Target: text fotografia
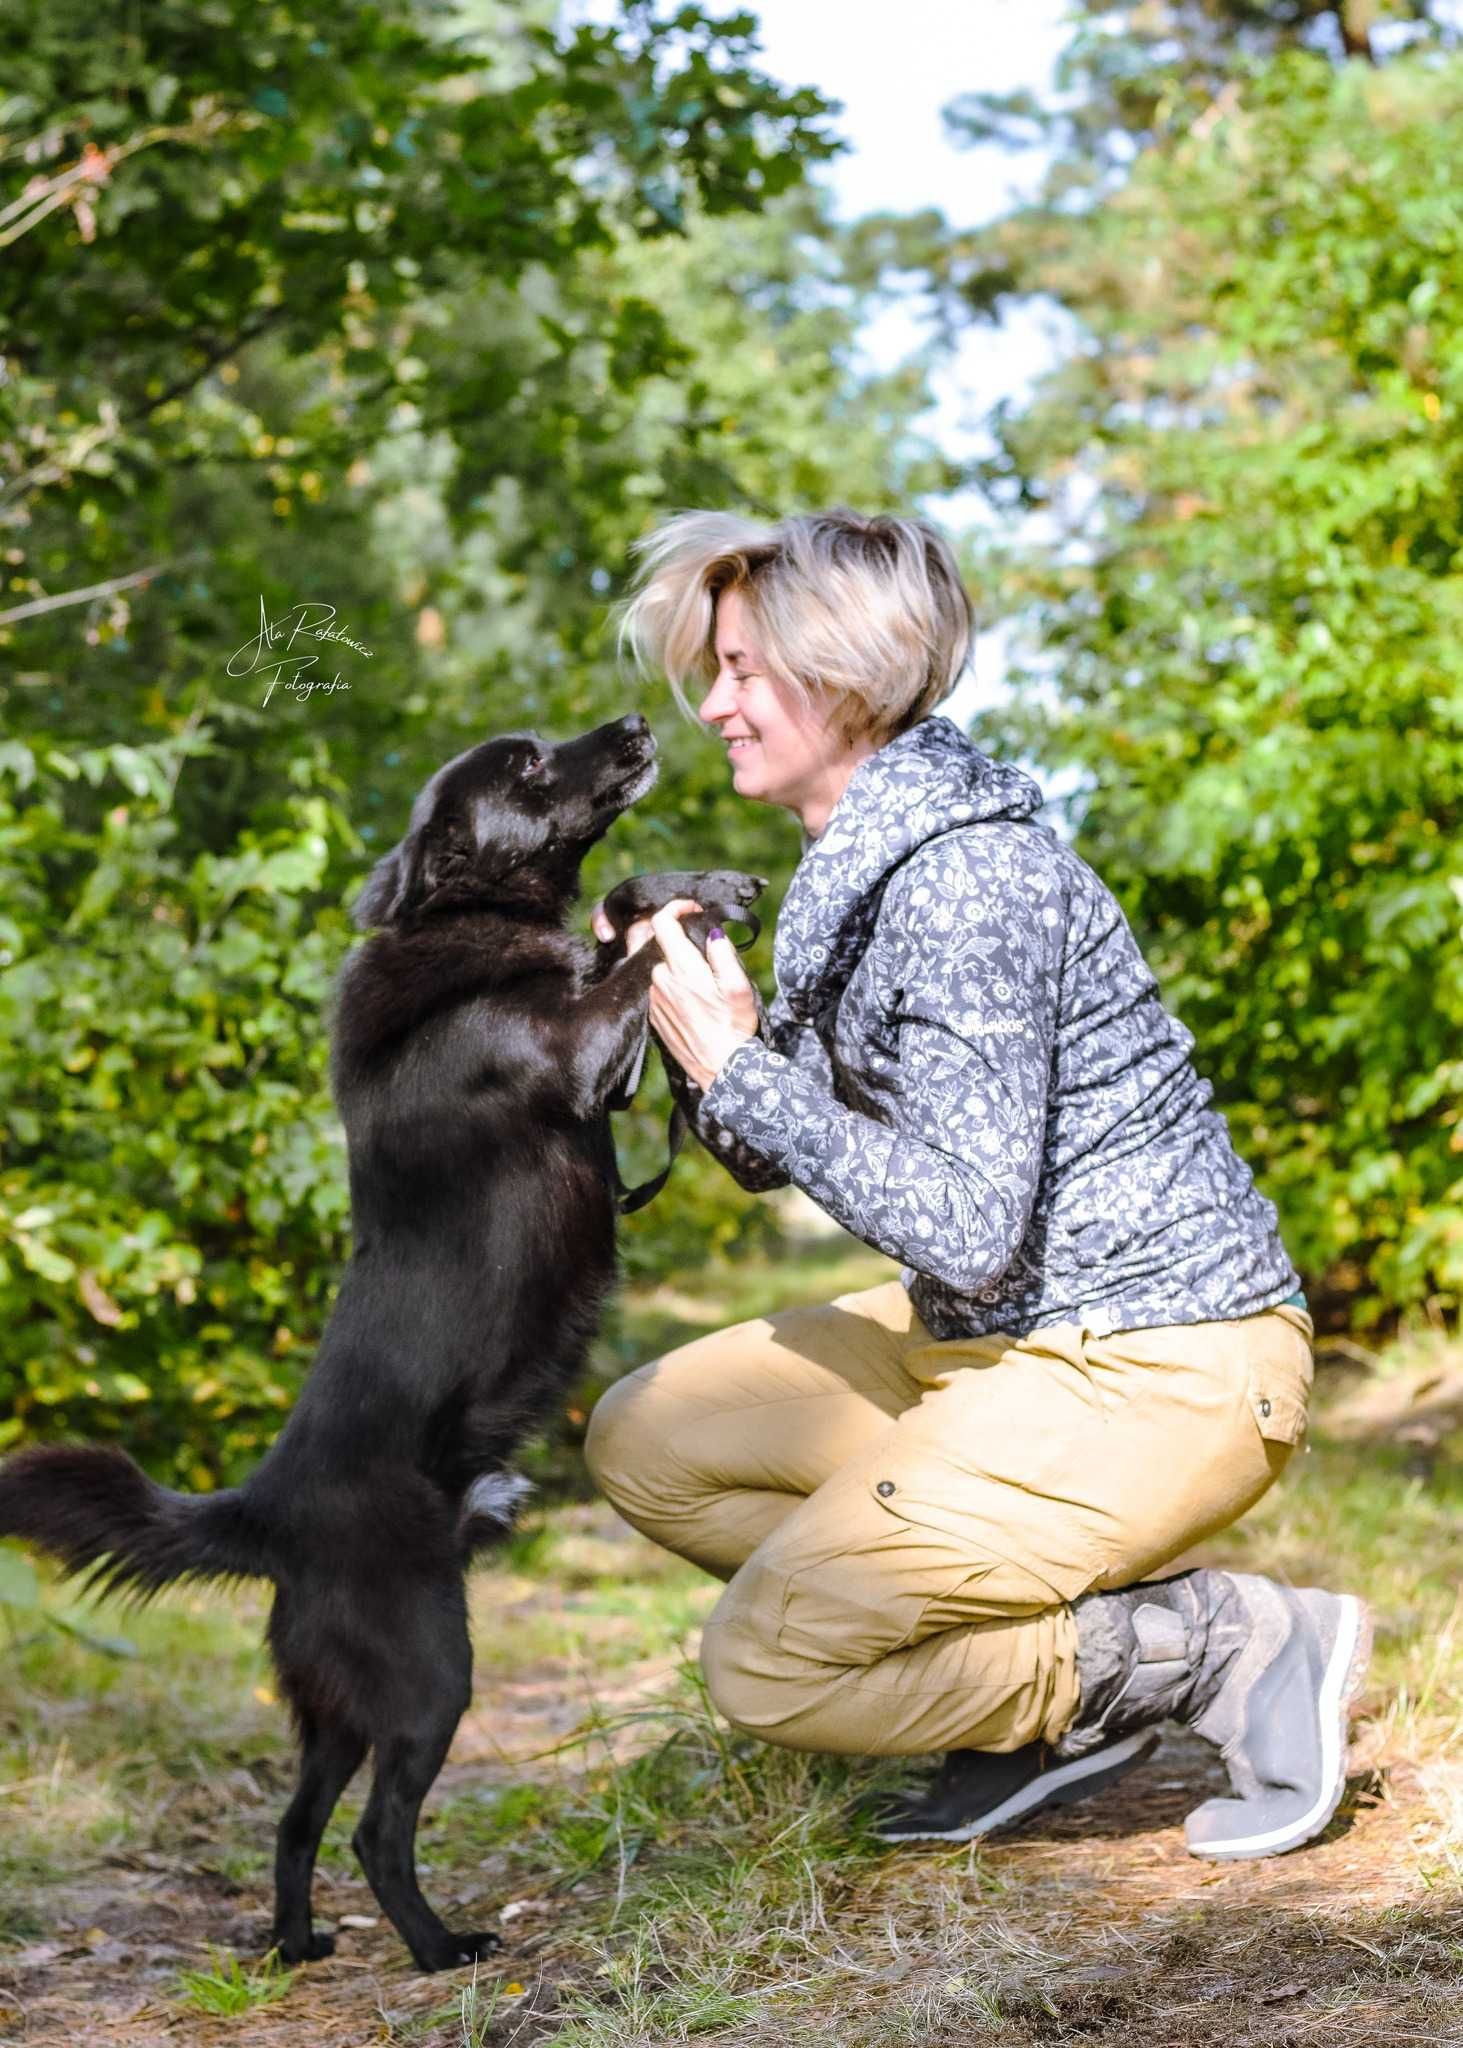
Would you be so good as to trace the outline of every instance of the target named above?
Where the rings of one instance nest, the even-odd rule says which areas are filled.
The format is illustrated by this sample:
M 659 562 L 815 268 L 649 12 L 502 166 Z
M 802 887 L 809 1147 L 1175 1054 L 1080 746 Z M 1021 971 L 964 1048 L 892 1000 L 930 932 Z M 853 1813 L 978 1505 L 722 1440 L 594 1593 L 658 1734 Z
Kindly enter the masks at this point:
M 266 707 L 277 688 L 282 688 L 305 700 L 313 694 L 349 690 L 351 684 L 337 672 L 329 677 L 320 668 L 320 654 L 296 643 L 312 641 L 337 643 L 370 660 L 374 653 L 336 624 L 337 612 L 333 605 L 300 603 L 276 621 L 269 620 L 262 596 L 260 600 L 260 629 L 257 635 L 238 649 L 228 662 L 227 672 L 231 677 L 257 676 L 265 688 L 262 702 Z

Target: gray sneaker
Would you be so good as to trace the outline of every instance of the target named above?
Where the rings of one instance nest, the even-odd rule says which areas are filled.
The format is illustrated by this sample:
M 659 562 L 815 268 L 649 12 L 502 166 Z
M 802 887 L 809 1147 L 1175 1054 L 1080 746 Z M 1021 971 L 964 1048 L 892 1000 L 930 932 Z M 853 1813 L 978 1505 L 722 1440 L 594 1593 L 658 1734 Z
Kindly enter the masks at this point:
M 1370 1651 L 1371 1627 L 1365 1604 L 1353 1596 L 1289 1589 L 1257 1576 L 1199 1569 L 1164 1581 L 1084 1597 L 1075 1604 L 1081 1698 L 1077 1715 L 1057 1746 L 1057 1755 L 1076 1757 L 1170 1717 L 1192 1728 L 1221 1751 L 1235 1796 L 1206 1802 L 1187 1818 L 1186 1839 L 1191 1853 L 1213 1859 L 1276 1855 L 1312 1839 L 1327 1826 L 1345 1790 L 1348 1706 L 1362 1683 Z
M 1358 1598 L 1309 1588 L 1291 1591 L 1260 1578 L 1236 1578 L 1255 1617 L 1254 1634 L 1207 1709 L 1190 1725 L 1220 1749 L 1235 1796 L 1208 1800 L 1187 1817 L 1184 1834 L 1191 1854 L 1216 1859 L 1258 1858 L 1281 1853 L 1315 1838 L 1329 1824 L 1345 1790 L 1348 1746 L 1348 1709 L 1363 1681 L 1370 1655 L 1372 1631 L 1369 1612 Z

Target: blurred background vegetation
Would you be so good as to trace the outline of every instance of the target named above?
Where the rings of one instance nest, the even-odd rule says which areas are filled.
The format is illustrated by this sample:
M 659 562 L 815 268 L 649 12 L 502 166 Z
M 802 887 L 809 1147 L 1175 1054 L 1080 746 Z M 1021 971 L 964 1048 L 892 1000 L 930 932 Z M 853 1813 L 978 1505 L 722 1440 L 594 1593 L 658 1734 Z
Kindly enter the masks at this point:
M 293 1400 L 349 1249 L 343 1144 L 326 1091 L 326 1015 L 353 892 L 437 762 L 492 730 L 523 724 L 563 735 L 644 702 L 666 753 L 658 791 L 594 856 L 590 887 L 654 865 L 744 864 L 785 882 L 798 854 L 793 820 L 731 799 L 720 754 L 617 667 L 607 617 L 638 533 L 677 507 L 908 509 L 977 483 L 999 516 L 957 536 L 984 619 L 1007 622 L 1012 691 L 974 727 L 981 744 L 1067 776 L 1066 828 L 1121 897 L 1330 1327 L 1456 1316 L 1463 1287 L 1463 687 L 1463 183 L 1463 63 L 1446 9 L 1423 0 L 1166 0 L 1078 5 L 1049 101 L 950 89 L 964 133 L 1045 152 L 1041 189 L 977 232 L 928 213 L 838 222 L 808 173 L 840 147 L 835 112 L 759 68 L 755 16 L 628 2 L 605 27 L 569 26 L 550 0 L 378 0 L 372 8 L 177 0 L 101 12 L 73 0 L 12 0 L 0 33 L 0 1443 L 36 1433 L 122 1439 L 158 1473 L 206 1486 L 247 1470 Z M 1063 360 L 996 420 L 995 454 L 962 468 L 929 443 L 927 365 L 870 371 L 855 342 L 868 310 L 906 292 L 936 305 L 949 338 L 1026 297 L 1061 306 L 1071 335 Z M 774 1215 L 694 1150 L 623 1237 L 629 1274 L 646 1281 L 777 1240 Z M 268 695 L 251 641 L 301 606 L 331 607 L 345 641 L 297 640 L 338 690 Z M 666 1106 L 658 1076 L 620 1127 L 628 1175 L 654 1168 Z M 768 986 L 768 936 L 749 963 Z

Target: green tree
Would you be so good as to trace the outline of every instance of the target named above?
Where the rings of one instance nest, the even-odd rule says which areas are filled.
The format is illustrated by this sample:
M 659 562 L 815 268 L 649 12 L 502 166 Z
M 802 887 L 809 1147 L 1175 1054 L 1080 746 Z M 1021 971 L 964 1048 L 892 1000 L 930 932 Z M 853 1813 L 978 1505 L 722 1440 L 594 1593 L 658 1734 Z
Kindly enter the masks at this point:
M 1327 1308 L 1367 1319 L 1425 1300 L 1455 1308 L 1463 1294 L 1463 1218 L 1459 799 L 1463 764 L 1458 503 L 1463 472 L 1463 207 L 1455 172 L 1463 136 L 1463 62 L 1420 22 L 1413 49 L 1386 62 L 1348 60 L 1317 9 L 1091 9 L 1127 24 L 1124 94 L 1092 93 L 1086 164 L 1099 126 L 1110 142 L 1100 177 L 1058 162 L 1041 200 L 945 252 L 944 282 L 978 308 L 993 286 L 1050 293 L 1078 322 L 1076 345 L 1024 403 L 1003 410 L 986 482 L 996 503 L 1039 515 L 1040 539 L 991 561 L 1025 637 L 1012 705 L 987 722 L 987 736 L 1086 771 L 1075 809 L 1081 848 L 1122 896 L 1167 994 L 1191 1027 L 1241 1149 L 1280 1204 L 1288 1242 Z M 1255 34 L 1228 45 L 1186 39 L 1186 25 L 1244 14 Z M 1385 22 L 1371 31 L 1365 56 L 1381 56 Z
M 350 933 L 344 910 L 370 859 L 401 832 L 412 793 L 442 757 L 505 725 L 573 731 L 627 708 L 605 623 L 635 536 L 663 510 L 698 502 L 774 511 L 842 498 L 888 506 L 955 478 L 908 427 L 926 401 L 922 376 L 854 371 L 863 293 L 801 169 L 831 148 L 816 97 L 775 88 L 756 72 L 750 19 L 630 7 L 618 29 L 556 36 L 546 9 L 386 7 L 326 29 L 331 62 L 301 42 L 319 12 L 214 7 L 223 38 L 199 32 L 196 9 L 147 9 L 68 71 L 67 5 L 6 22 L 5 161 L 20 169 L 0 302 L 0 428 L 13 472 L 0 537 L 9 554 L 0 794 L 0 1309 L 12 1430 L 115 1436 L 191 1484 L 236 1476 L 272 1435 L 309 1358 L 347 1249 L 344 1155 L 325 1087 L 325 1008 Z M 659 699 L 649 701 L 667 756 L 658 792 L 596 855 L 592 888 L 639 867 L 733 862 L 784 878 L 797 854 L 795 829 L 730 799 L 722 760 Z M 632 1270 L 677 1266 L 766 1226 L 767 1211 L 691 1147 L 664 1198 L 626 1228 Z M 350 691 L 304 702 L 228 665 L 259 624 L 302 602 L 330 602 L 360 648 L 324 649 Z M 622 1125 L 627 1174 L 639 1178 L 663 1158 L 666 1099 L 653 1063 L 644 1102 Z
M 92 739 L 102 712 L 126 732 L 171 728 L 198 676 L 218 671 L 263 597 L 278 604 L 328 558 L 338 577 L 358 540 L 359 506 L 341 472 L 383 437 L 430 423 L 460 437 L 478 481 L 555 463 L 553 386 L 569 341 L 535 305 L 592 250 L 680 231 L 692 206 L 713 216 L 763 204 L 831 148 L 816 94 L 783 91 L 754 69 L 745 14 L 717 24 L 693 5 L 662 18 L 636 3 L 619 25 L 558 34 L 547 8 L 488 0 L 401 0 L 324 15 L 316 5 L 165 4 L 95 17 L 76 0 L 29 0 L 0 19 L 0 157 L 18 190 L 0 215 L 0 460 L 9 474 L 0 501 L 16 679 L 5 696 L 23 720 L 34 705 L 58 735 Z M 620 392 L 678 360 L 677 344 L 649 302 L 622 292 L 580 312 Z M 453 309 L 477 304 L 483 325 L 509 300 L 537 325 L 538 351 L 506 363 L 497 351 L 423 355 Z M 198 799 L 217 832 L 231 830 L 261 773 L 259 734 L 233 788 L 198 776 Z M 403 657 L 410 644 L 359 572 L 336 586 L 372 643 Z M 363 747 L 390 723 L 355 704 Z M 101 590 L 82 634 L 69 599 Z M 143 586 L 162 600 L 140 609 L 130 593 Z M 283 775 L 288 745 L 267 766 Z

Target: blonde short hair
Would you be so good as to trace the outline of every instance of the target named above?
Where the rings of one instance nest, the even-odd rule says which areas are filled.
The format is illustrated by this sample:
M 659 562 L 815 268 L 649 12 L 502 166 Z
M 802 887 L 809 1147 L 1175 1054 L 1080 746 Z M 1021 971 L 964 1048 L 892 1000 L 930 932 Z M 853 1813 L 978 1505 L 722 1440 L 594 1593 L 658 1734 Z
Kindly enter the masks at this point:
M 921 519 L 862 515 L 840 507 L 765 524 L 719 510 L 684 512 L 668 518 L 632 547 L 640 561 L 634 589 L 618 608 L 620 649 L 631 648 L 640 670 L 662 669 L 682 710 L 695 717 L 685 689 L 691 679 L 709 687 L 716 675 L 715 605 L 724 590 L 737 590 L 770 672 L 810 703 L 827 691 L 845 740 L 867 735 L 882 743 L 927 716 L 952 691 L 969 658 L 975 616 L 950 547 L 936 528 Z

